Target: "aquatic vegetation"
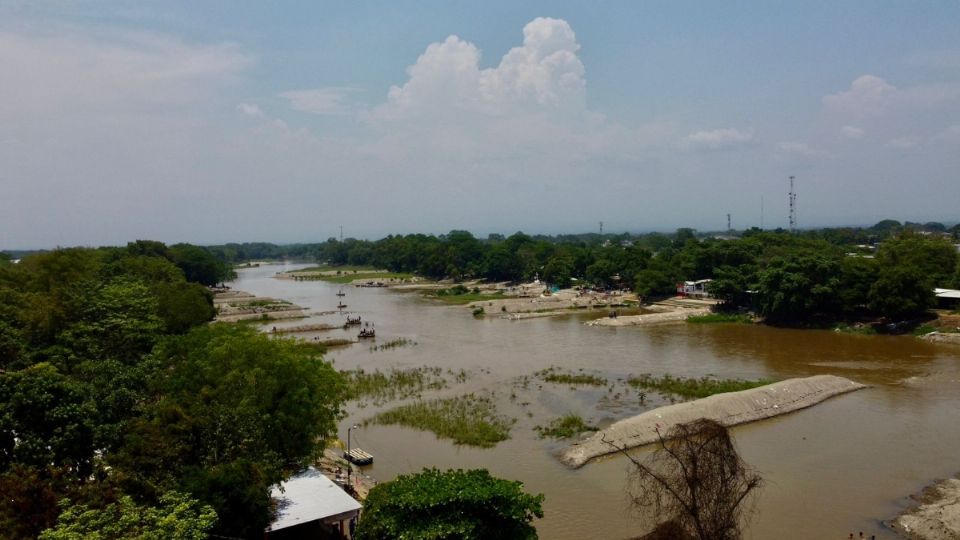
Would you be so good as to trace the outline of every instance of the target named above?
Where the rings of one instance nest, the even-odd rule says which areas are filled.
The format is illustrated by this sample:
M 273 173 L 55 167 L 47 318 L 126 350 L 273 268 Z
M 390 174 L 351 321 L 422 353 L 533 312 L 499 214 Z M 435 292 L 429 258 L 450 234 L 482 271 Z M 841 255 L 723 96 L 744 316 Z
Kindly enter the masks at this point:
M 733 323 L 752 324 L 753 321 L 749 315 L 741 314 L 717 313 L 709 313 L 702 315 L 696 315 L 687 317 L 686 322 L 690 323 L 699 324 L 728 323 Z
M 369 422 L 388 425 L 396 424 L 432 432 L 439 438 L 452 439 L 456 444 L 460 444 L 485 448 L 493 447 L 499 442 L 509 438 L 510 430 L 516 420 L 505 417 L 499 414 L 492 398 L 471 394 L 450 398 L 429 400 L 401 406 L 376 415 Z
M 560 372 L 554 367 L 537 372 L 535 375 L 547 382 L 559 384 L 579 385 L 604 386 L 608 383 L 606 379 L 598 376 L 584 373 L 578 373 Z
M 548 438 L 559 439 L 568 438 L 586 431 L 597 431 L 596 427 L 590 426 L 578 415 L 571 413 L 553 420 L 546 426 L 540 426 L 538 425 L 533 428 L 541 439 Z
M 674 377 L 668 374 L 661 377 L 654 377 L 648 374 L 628 378 L 627 383 L 635 388 L 643 388 L 656 390 L 663 393 L 689 398 L 701 398 L 716 394 L 745 390 L 762 386 L 776 382 L 769 379 L 746 380 L 738 379 L 716 379 L 708 377 L 696 378 L 688 378 Z M 646 394 L 641 391 L 641 401 L 645 400 Z
M 398 338 L 380 345 L 370 346 L 370 352 L 383 351 L 390 350 L 395 348 L 418 345 L 416 342 L 407 338 Z
M 423 390 L 437 390 L 447 387 L 447 381 L 442 375 L 441 367 L 424 367 L 408 369 L 394 369 L 386 373 L 379 370 L 367 372 L 362 369 L 345 371 L 341 372 L 347 379 L 347 395 L 349 400 L 361 400 L 370 399 L 376 405 L 399 399 L 403 399 L 419 395 Z

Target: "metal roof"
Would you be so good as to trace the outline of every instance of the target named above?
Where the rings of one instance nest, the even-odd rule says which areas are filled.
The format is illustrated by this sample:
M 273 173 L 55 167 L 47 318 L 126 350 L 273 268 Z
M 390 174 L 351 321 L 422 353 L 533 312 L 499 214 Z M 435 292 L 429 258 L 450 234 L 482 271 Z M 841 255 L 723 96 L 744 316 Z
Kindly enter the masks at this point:
M 273 487 L 270 496 L 277 501 L 277 514 L 275 520 L 264 530 L 268 532 L 275 531 L 319 520 L 331 522 L 347 519 L 357 514 L 362 505 L 319 471 L 312 467 L 292 477 L 287 481 Z
M 941 298 L 960 299 L 960 290 L 948 289 L 936 288 L 934 291 L 937 297 Z

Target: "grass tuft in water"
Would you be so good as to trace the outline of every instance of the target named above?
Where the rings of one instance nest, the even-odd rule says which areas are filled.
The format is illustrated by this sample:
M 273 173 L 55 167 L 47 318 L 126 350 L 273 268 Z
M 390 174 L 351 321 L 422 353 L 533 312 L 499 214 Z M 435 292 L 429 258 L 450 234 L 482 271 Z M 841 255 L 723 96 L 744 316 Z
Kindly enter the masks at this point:
M 548 438 L 559 439 L 568 438 L 586 431 L 597 431 L 596 427 L 590 426 L 578 415 L 571 413 L 559 418 L 554 419 L 546 426 L 540 426 L 538 425 L 533 428 L 541 439 Z
M 381 405 L 387 402 L 419 395 L 423 390 L 438 390 L 447 387 L 447 380 L 443 377 L 441 367 L 423 367 L 399 370 L 395 369 L 388 372 L 382 372 L 378 370 L 367 372 L 361 369 L 341 372 L 347 378 L 348 388 L 348 399 L 354 400 L 371 399 L 375 405 Z
M 763 386 L 775 382 L 769 379 L 746 380 L 738 379 L 716 379 L 704 377 L 698 379 L 674 377 L 668 374 L 658 378 L 647 374 L 636 377 L 632 377 L 627 380 L 628 384 L 636 388 L 653 389 L 668 394 L 689 398 L 701 398 L 716 394 L 739 391 Z
M 607 385 L 607 379 L 598 376 L 584 373 L 577 373 L 561 372 L 555 367 L 551 367 L 535 373 L 536 376 L 540 377 L 543 381 L 558 384 L 601 386 Z
M 369 422 L 389 425 L 396 424 L 432 432 L 440 438 L 451 439 L 457 444 L 489 448 L 509 438 L 510 430 L 516 420 L 507 418 L 499 414 L 492 399 L 471 394 L 456 397 L 423 401 L 398 407 L 376 415 Z

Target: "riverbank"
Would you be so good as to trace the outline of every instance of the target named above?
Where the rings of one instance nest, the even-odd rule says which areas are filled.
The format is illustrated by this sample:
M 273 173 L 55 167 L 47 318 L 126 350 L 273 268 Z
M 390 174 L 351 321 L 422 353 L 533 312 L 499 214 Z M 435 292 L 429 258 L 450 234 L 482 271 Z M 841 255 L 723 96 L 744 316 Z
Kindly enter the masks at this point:
M 644 314 L 610 317 L 589 321 L 585 324 L 591 326 L 622 327 L 681 322 L 685 322 L 689 317 L 709 314 L 716 302 L 711 300 L 701 300 L 675 297 L 643 307 L 653 312 Z
M 265 297 L 260 297 L 244 291 L 229 289 L 222 289 L 214 292 L 213 303 L 217 313 L 214 320 L 218 322 L 268 321 L 304 318 L 308 316 L 304 308 L 284 300 Z
M 620 292 L 608 292 L 568 289 L 548 293 L 544 286 L 538 283 L 533 283 L 514 287 L 508 287 L 501 290 L 503 297 L 479 300 L 466 305 L 477 314 L 481 313 L 475 310 L 482 310 L 482 314 L 502 317 L 513 320 L 571 314 L 572 311 L 597 309 L 607 309 L 613 307 L 622 307 L 639 303 L 635 294 Z
M 906 510 L 896 518 L 886 524 L 904 537 L 913 540 L 954 540 L 960 538 L 960 478 L 950 478 L 933 484 L 912 497 L 918 504 Z
M 728 427 L 778 416 L 812 406 L 834 396 L 861 389 L 867 386 L 842 377 L 830 375 L 818 375 L 811 377 L 790 379 L 753 389 L 714 395 L 703 399 L 658 408 L 618 422 L 580 442 L 573 444 L 561 453 L 559 461 L 573 468 L 581 467 L 593 458 L 653 443 L 659 439 L 660 434 L 666 434 L 676 425 L 703 418 L 712 419 Z

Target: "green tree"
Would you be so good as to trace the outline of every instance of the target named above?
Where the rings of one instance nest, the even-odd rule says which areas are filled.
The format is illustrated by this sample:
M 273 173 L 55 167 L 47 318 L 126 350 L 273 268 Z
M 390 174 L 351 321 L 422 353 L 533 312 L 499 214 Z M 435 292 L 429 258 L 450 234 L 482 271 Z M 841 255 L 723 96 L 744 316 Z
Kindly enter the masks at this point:
M 664 271 L 652 268 L 648 268 L 639 272 L 634 279 L 635 287 L 635 292 L 642 297 L 648 297 L 668 295 L 676 292 L 676 283 L 674 279 Z
M 246 327 L 215 325 L 195 328 L 187 334 L 162 343 L 154 353 L 157 368 L 151 388 L 158 399 L 143 406 L 143 415 L 131 424 L 124 447 L 110 459 L 131 482 L 131 489 L 149 497 L 170 488 L 187 490 L 214 507 L 222 519 L 218 531 L 222 534 L 247 536 L 263 529 L 269 518 L 269 487 L 284 478 L 285 472 L 308 464 L 322 452 L 325 441 L 334 436 L 345 393 L 345 384 L 339 373 L 313 351 L 288 340 L 275 340 Z
M 184 273 L 188 281 L 196 282 L 205 285 L 211 286 L 230 278 L 233 273 L 231 269 L 224 263 L 215 258 L 211 253 L 200 247 L 189 244 L 182 243 L 174 245 L 169 248 L 170 258 Z
M 481 540 L 491 538 L 510 540 L 529 540 L 537 538 L 537 533 L 531 522 L 534 517 L 542 517 L 542 495 L 530 495 L 523 492 L 521 483 L 492 477 L 486 470 L 459 470 L 443 472 L 436 469 L 426 469 L 420 473 L 400 476 L 390 482 L 380 484 L 371 490 L 364 506 L 364 511 L 356 531 L 358 540 L 385 540 L 410 538 L 444 540 Z
M 921 314 L 927 309 L 933 306 L 935 298 L 930 278 L 922 273 L 919 269 L 908 267 L 889 267 L 881 270 L 877 279 L 870 289 L 868 294 L 869 306 L 871 310 L 880 315 L 892 319 L 903 319 L 913 317 Z
M 7 470 L 14 462 L 43 469 L 51 466 L 68 468 L 77 478 L 85 478 L 92 472 L 94 453 L 94 422 L 97 412 L 87 400 L 85 387 L 60 373 L 51 364 L 38 364 L 24 370 L 0 374 L 0 470 Z
M 217 515 L 210 506 L 204 505 L 184 494 L 176 492 L 167 492 L 162 495 L 157 506 L 138 505 L 130 496 L 121 497 L 119 501 L 102 508 L 91 508 L 85 505 L 72 503 L 65 498 L 61 503 L 62 510 L 55 527 L 42 532 L 39 540 L 135 540 L 205 540 L 217 520 Z
M 543 277 L 546 282 L 561 288 L 566 288 L 570 286 L 573 270 L 573 262 L 568 258 L 563 256 L 559 256 L 553 258 L 544 266 Z
M 758 300 L 760 312 L 771 321 L 782 322 L 797 322 L 815 315 L 826 315 L 831 316 L 836 313 L 839 305 L 837 293 L 840 282 L 840 263 L 835 259 L 819 255 L 798 254 L 783 258 L 775 258 L 759 273 Z

